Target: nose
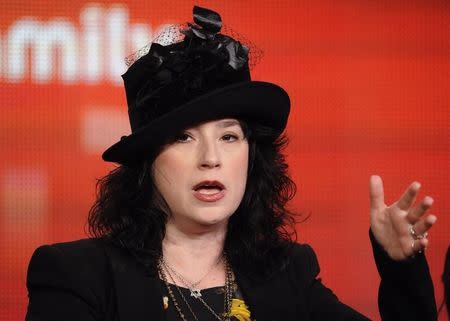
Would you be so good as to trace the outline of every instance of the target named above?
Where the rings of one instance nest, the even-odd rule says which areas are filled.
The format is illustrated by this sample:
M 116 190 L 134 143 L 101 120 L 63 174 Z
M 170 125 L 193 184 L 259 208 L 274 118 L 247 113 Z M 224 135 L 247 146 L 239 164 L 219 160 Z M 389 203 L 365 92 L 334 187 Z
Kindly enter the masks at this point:
M 203 169 L 207 169 L 216 168 L 221 166 L 221 160 L 219 148 L 218 144 L 213 140 L 208 139 L 204 139 L 201 143 L 199 147 L 199 168 Z

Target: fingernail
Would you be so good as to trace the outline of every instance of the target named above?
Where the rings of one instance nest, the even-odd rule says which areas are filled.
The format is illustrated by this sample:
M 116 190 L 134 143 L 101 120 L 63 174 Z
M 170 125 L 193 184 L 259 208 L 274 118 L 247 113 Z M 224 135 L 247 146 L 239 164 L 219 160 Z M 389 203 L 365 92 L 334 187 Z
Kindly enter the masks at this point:
M 420 189 L 421 185 L 419 182 L 416 181 L 412 183 L 412 187 L 415 189 Z

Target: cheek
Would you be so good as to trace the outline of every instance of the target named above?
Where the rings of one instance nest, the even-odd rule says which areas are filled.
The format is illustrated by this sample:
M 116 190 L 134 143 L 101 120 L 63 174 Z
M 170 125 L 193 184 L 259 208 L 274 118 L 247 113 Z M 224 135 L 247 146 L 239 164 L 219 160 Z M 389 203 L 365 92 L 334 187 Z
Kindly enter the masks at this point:
M 175 193 L 174 189 L 178 186 L 184 172 L 183 167 L 184 162 L 175 157 L 166 155 L 162 152 L 155 160 L 153 164 L 152 171 L 154 181 L 157 188 L 166 200 L 170 199 L 171 193 Z
M 245 191 L 247 179 L 248 171 L 248 148 L 245 148 L 243 152 L 241 153 L 240 157 L 236 158 L 231 167 L 231 173 L 234 180 L 237 184 L 237 187 L 239 191 L 240 197 L 242 197 Z

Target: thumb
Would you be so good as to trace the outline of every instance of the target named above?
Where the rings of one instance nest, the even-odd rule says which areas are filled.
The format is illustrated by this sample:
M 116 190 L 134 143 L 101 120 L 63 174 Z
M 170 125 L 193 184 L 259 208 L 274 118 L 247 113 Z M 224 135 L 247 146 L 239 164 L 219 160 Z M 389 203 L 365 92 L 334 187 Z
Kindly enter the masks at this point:
M 370 177 L 369 186 L 370 208 L 372 210 L 377 210 L 383 208 L 385 204 L 384 203 L 384 194 L 383 183 L 381 177 L 377 175 L 373 175 Z

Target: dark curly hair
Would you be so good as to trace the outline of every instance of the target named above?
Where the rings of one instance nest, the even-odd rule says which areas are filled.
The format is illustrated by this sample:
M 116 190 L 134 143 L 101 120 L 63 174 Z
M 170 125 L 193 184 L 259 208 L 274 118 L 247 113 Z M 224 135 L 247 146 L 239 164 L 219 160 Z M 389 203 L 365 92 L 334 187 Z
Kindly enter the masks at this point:
M 241 271 L 251 271 L 252 275 L 266 274 L 283 265 L 285 254 L 295 234 L 295 214 L 287 209 L 287 203 L 294 197 L 296 190 L 295 184 L 288 175 L 288 167 L 282 152 L 287 144 L 287 136 L 280 136 L 270 128 L 257 124 L 240 121 L 249 145 L 249 160 L 247 184 L 241 204 L 229 220 L 224 249 L 233 266 L 238 266 Z M 160 257 L 162 243 L 165 233 L 165 226 L 169 213 L 169 208 L 162 196 L 154 185 L 151 172 L 151 166 L 158 152 L 156 151 L 149 159 L 133 166 L 120 165 L 97 182 L 97 199 L 90 210 L 88 219 L 89 233 L 95 237 L 103 237 L 128 250 L 142 263 L 149 267 Z

